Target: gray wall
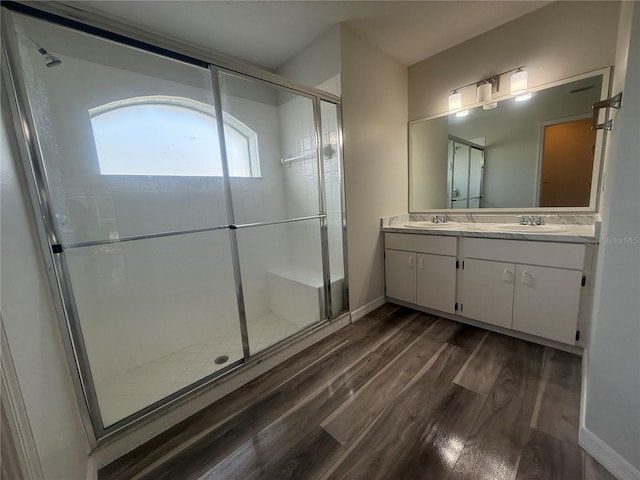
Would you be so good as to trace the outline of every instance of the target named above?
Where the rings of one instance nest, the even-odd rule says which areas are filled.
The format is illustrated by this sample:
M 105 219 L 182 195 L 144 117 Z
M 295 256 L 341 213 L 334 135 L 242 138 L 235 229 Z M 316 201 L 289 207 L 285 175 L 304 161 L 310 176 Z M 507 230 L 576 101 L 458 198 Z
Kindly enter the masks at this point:
M 342 82 L 344 147 L 348 243 L 349 284 L 350 305 L 352 311 L 382 297 L 384 293 L 384 272 L 383 243 L 380 228 L 380 217 L 407 213 L 408 182 L 407 161 L 407 68 L 380 50 L 364 41 L 355 32 L 342 25 Z
M 620 25 L 626 24 L 628 19 L 633 18 L 627 64 L 625 57 L 627 41 L 622 37 L 619 48 L 623 56 L 617 64 L 619 76 L 614 80 L 614 93 L 624 88 L 623 107 L 614 118 L 614 127 L 610 135 L 607 155 L 605 188 L 601 212 L 603 223 L 598 262 L 595 278 L 596 291 L 592 319 L 592 332 L 586 352 L 586 381 L 584 397 L 584 422 L 580 443 L 588 442 L 597 459 L 616 463 L 618 478 L 640 478 L 640 188 L 640 166 L 638 159 L 640 144 L 638 129 L 640 122 L 640 5 L 625 4 Z M 609 448 L 613 451 L 603 457 Z
M 551 4 L 409 67 L 409 121 L 448 111 L 447 98 L 452 88 L 470 83 L 521 65 L 526 65 L 529 75 L 529 87 L 539 86 L 568 77 L 612 65 L 614 61 L 619 2 L 555 2 Z M 475 90 L 466 88 L 463 92 L 463 105 L 475 103 Z M 493 96 L 508 94 L 509 82 L 502 82 L 500 93 Z

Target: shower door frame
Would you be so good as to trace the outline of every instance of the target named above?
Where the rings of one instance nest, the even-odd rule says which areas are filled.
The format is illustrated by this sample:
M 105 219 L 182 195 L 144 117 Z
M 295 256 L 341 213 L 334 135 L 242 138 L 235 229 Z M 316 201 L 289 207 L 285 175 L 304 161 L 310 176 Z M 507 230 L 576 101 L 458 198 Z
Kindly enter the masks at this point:
M 324 91 L 304 86 L 285 78 L 229 58 L 168 41 L 158 36 L 136 29 L 124 27 L 100 16 L 58 4 L 42 4 L 35 7 L 9 1 L 2 4 L 2 82 L 6 87 L 9 107 L 35 220 L 38 237 L 49 280 L 57 320 L 82 420 L 91 446 L 96 447 L 124 431 L 160 415 L 163 410 L 199 393 L 230 372 L 290 341 L 344 316 L 349 314 L 346 223 L 341 98 Z M 311 99 L 313 103 L 318 169 L 319 215 L 264 223 L 273 224 L 319 219 L 322 258 L 325 308 L 324 317 L 254 355 L 250 354 L 235 229 L 259 225 L 257 224 L 235 225 L 223 122 L 217 122 L 222 161 L 228 225 L 199 229 L 203 231 L 229 229 L 231 252 L 243 349 L 243 358 L 106 427 L 103 423 L 87 355 L 61 240 L 56 228 L 44 166 L 44 161 L 24 80 L 12 16 L 13 11 L 55 24 L 185 63 L 209 69 L 217 119 L 223 116 L 218 74 L 222 72 L 249 79 Z M 344 304 L 339 316 L 332 311 L 328 235 L 322 130 L 321 105 L 323 101 L 335 105 L 337 114 L 341 204 L 342 212 L 343 290 Z
M 460 207 L 456 206 L 455 208 L 469 208 L 469 204 L 471 199 L 469 193 L 470 189 L 471 165 L 471 149 L 475 149 L 481 151 L 483 156 L 483 165 L 481 168 L 479 187 L 479 197 L 473 197 L 478 198 L 480 206 L 483 197 L 484 177 L 484 166 L 486 151 L 486 147 L 453 135 L 448 135 L 448 141 L 453 142 L 453 151 L 452 156 L 448 170 L 448 174 L 451 178 L 448 181 L 448 191 L 447 208 L 454 209 L 453 203 L 454 199 L 453 194 L 453 186 L 455 169 L 455 144 L 458 143 L 469 147 L 467 173 L 467 190 L 466 207 Z

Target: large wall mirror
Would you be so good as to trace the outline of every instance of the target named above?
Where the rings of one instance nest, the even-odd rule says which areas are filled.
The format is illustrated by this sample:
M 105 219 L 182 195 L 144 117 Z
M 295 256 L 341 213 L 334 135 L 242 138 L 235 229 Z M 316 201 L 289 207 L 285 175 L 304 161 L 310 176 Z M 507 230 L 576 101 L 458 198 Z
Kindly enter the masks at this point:
M 532 90 L 528 101 L 516 101 L 511 97 L 498 101 L 496 107 L 488 110 L 479 105 L 470 109 L 468 116 L 444 115 L 413 121 L 409 126 L 409 212 L 414 213 L 437 210 L 457 210 L 482 209 L 486 211 L 537 208 L 545 210 L 587 211 L 596 209 L 604 132 L 591 130 L 593 103 L 608 97 L 610 67 Z

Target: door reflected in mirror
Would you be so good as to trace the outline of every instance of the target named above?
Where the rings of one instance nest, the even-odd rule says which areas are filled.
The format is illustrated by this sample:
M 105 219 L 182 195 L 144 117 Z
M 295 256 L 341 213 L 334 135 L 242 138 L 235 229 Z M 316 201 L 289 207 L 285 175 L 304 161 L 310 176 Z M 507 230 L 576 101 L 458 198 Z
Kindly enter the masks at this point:
M 467 117 L 448 115 L 411 122 L 409 130 L 409 211 L 413 213 L 441 209 L 568 208 L 594 209 L 599 172 L 602 134 L 591 129 L 593 103 L 607 96 L 608 90 L 609 68 L 533 92 L 527 101 L 519 101 L 509 98 L 498 102 L 497 107 L 486 111 L 480 106 L 471 110 Z

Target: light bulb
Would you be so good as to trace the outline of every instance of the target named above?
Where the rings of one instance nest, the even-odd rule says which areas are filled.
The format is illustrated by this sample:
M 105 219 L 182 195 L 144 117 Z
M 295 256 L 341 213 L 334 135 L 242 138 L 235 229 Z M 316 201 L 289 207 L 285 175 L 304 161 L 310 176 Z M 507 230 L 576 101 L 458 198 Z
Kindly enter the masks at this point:
M 525 93 L 527 94 L 520 95 L 515 97 L 515 101 L 520 102 L 522 102 L 528 100 L 532 97 L 532 94 L 530 93 Z
M 455 115 L 459 118 L 465 117 L 469 114 L 469 110 L 460 110 L 462 111 L 458 111 Z

